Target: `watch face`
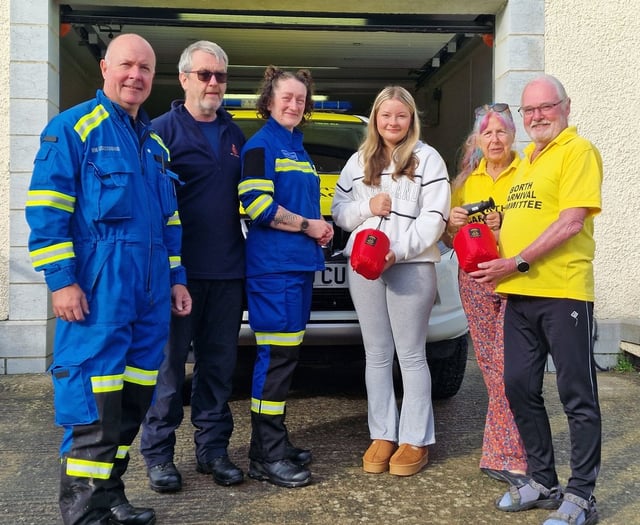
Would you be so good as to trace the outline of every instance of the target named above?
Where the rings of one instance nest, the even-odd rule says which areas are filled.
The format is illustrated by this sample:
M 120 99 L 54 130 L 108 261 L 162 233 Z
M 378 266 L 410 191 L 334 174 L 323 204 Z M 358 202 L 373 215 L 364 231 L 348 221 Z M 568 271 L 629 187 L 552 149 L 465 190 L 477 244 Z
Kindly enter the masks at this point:
M 517 268 L 519 272 L 524 273 L 528 271 L 530 267 L 529 263 L 523 260 L 519 261 L 521 262 L 518 262 Z
M 520 255 L 516 255 L 518 256 L 515 256 L 516 267 L 519 272 L 524 273 L 528 272 L 528 271 L 530 267 L 529 263 L 524 260 Z

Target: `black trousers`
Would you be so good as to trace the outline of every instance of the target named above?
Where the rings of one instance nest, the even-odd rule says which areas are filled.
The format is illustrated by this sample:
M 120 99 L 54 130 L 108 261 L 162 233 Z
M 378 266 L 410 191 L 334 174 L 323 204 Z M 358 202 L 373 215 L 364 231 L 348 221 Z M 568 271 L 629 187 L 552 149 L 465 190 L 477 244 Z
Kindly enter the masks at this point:
M 293 377 L 299 358 L 300 346 L 258 345 L 256 363 L 254 370 L 254 384 L 251 411 L 252 432 L 249 453 L 250 460 L 273 462 L 284 459 L 289 442 L 288 431 L 285 423 L 286 411 L 286 399 L 289 392 Z M 261 391 L 256 389 L 256 384 L 263 384 Z M 265 364 L 267 368 L 263 370 Z
M 134 440 L 154 392 L 154 385 L 142 385 L 124 381 L 123 390 L 96 394 L 96 400 L 101 418 L 93 424 L 73 426 L 73 444 L 70 453 L 74 460 L 104 461 L 106 465 L 113 462 L 113 466 L 107 479 L 76 475 L 68 470 L 69 456 L 65 455 L 61 460 L 60 492 L 59 501 L 62 518 L 65 525 L 107 525 L 110 512 L 109 508 L 128 502 L 122 477 L 125 473 L 129 462 L 128 448 Z M 120 448 L 112 444 L 120 442 Z
M 165 358 L 160 368 L 154 402 L 148 412 L 142 428 L 141 441 L 141 451 L 148 467 L 174 460 L 175 432 L 184 417 L 182 392 L 185 376 L 185 364 L 193 341 L 195 363 L 192 384 L 191 409 L 191 420 L 195 430 L 194 437 L 197 459 L 203 464 L 227 453 L 227 449 L 234 425 L 231 411 L 228 402 L 232 393 L 232 381 L 236 365 L 238 336 L 242 315 L 242 302 L 244 291 L 244 281 L 240 279 L 228 280 L 188 280 L 188 287 L 193 302 L 191 314 L 186 318 L 172 316 L 169 343 L 165 351 Z
M 571 449 L 571 473 L 566 488 L 567 492 L 588 499 L 593 493 L 601 461 L 601 418 L 598 395 L 595 361 L 593 355 L 593 303 L 569 299 L 540 298 L 510 295 L 507 300 L 504 329 L 505 363 L 505 390 L 526 449 L 529 475 L 547 488 L 558 484 L 550 423 L 544 404 L 543 391 L 544 370 L 548 355 L 552 357 L 556 370 L 557 389 L 568 421 Z

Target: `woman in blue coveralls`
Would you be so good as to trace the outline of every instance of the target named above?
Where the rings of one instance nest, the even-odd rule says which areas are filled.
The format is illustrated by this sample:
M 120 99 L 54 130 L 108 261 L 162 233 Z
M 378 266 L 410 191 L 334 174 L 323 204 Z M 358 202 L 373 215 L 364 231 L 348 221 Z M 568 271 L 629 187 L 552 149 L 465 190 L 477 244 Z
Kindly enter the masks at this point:
M 307 466 L 311 459 L 311 451 L 295 447 L 290 443 L 285 422 L 285 404 L 310 312 L 314 272 L 325 268 L 321 247 L 332 239 L 334 228 L 322 218 L 320 210 L 320 182 L 311 159 L 303 147 L 303 134 L 297 127 L 309 118 L 312 110 L 312 78 L 307 70 L 288 72 L 270 65 L 266 70 L 257 105 L 257 113 L 268 122 L 246 143 L 242 151 L 242 175 L 238 194 L 246 212 L 252 220 L 246 243 L 246 283 L 250 326 L 256 335 L 257 355 L 253 375 L 251 407 L 252 433 L 249 454 L 249 477 L 285 487 L 307 486 L 312 479 Z

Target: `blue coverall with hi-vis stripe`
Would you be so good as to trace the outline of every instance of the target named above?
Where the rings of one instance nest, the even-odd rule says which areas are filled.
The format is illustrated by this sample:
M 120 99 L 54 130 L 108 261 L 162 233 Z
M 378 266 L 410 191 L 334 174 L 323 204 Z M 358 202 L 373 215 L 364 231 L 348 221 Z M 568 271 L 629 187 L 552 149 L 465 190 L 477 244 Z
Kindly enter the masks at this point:
M 315 271 L 324 269 L 323 253 L 315 240 L 303 233 L 280 231 L 270 226 L 279 206 L 307 218 L 320 219 L 320 182 L 312 162 L 302 145 L 302 133 L 296 129 L 292 132 L 281 126 L 272 116 L 257 133 L 249 139 L 242 151 L 243 170 L 239 190 L 239 197 L 252 222 L 246 241 L 246 282 L 249 322 L 256 335 L 257 355 L 253 377 L 251 406 L 252 420 L 252 435 L 249 455 L 251 459 L 269 462 L 277 461 L 284 458 L 288 437 L 284 422 L 286 399 L 310 312 L 313 278 Z
M 56 116 L 43 131 L 26 203 L 26 217 L 30 227 L 29 249 L 35 270 L 42 271 L 51 292 L 76 283 L 85 292 L 90 311 L 81 322 L 57 320 L 51 371 L 54 387 L 55 422 L 65 429 L 60 451 L 62 463 L 60 503 L 65 523 L 83 522 L 84 517 L 65 515 L 65 498 L 86 498 L 86 508 L 108 508 L 126 502 L 121 478 L 128 462 L 128 450 L 151 401 L 169 327 L 172 284 L 186 284 L 186 275 L 180 261 L 181 230 L 175 193 L 176 176 L 165 169 L 170 154 L 159 137 L 151 130 L 142 109 L 135 120 L 98 90 L 96 97 Z

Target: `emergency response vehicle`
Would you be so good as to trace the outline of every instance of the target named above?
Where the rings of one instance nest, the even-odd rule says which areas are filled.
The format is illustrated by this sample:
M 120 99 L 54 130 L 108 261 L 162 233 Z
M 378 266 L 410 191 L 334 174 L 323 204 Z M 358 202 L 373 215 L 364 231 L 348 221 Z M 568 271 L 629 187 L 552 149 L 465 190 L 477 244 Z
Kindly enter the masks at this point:
M 459 296 L 457 279 L 458 263 L 453 251 L 440 242 L 441 262 L 436 264 L 438 284 L 436 300 L 429 321 L 426 352 L 432 378 L 432 394 L 434 399 L 451 397 L 457 393 L 464 377 L 468 347 L 468 326 Z M 326 270 L 315 275 L 311 314 L 302 345 L 327 348 L 358 345 L 362 344 L 360 328 L 347 285 L 347 259 L 341 254 L 349 235 L 334 224 L 334 237 L 330 244 L 324 247 Z M 303 127 L 305 148 L 312 158 L 321 180 L 321 210 L 326 220 L 332 222 L 330 209 L 336 183 L 342 167 L 360 145 L 366 133 L 367 118 L 342 112 L 349 104 L 329 101 L 317 103 L 310 122 Z M 246 108 L 246 101 L 225 101 L 225 107 L 248 138 L 264 124 L 254 109 Z M 249 326 L 247 312 L 245 311 L 240 332 L 239 348 L 255 345 L 255 338 Z M 244 233 L 250 228 L 250 219 L 244 214 L 241 219 Z

